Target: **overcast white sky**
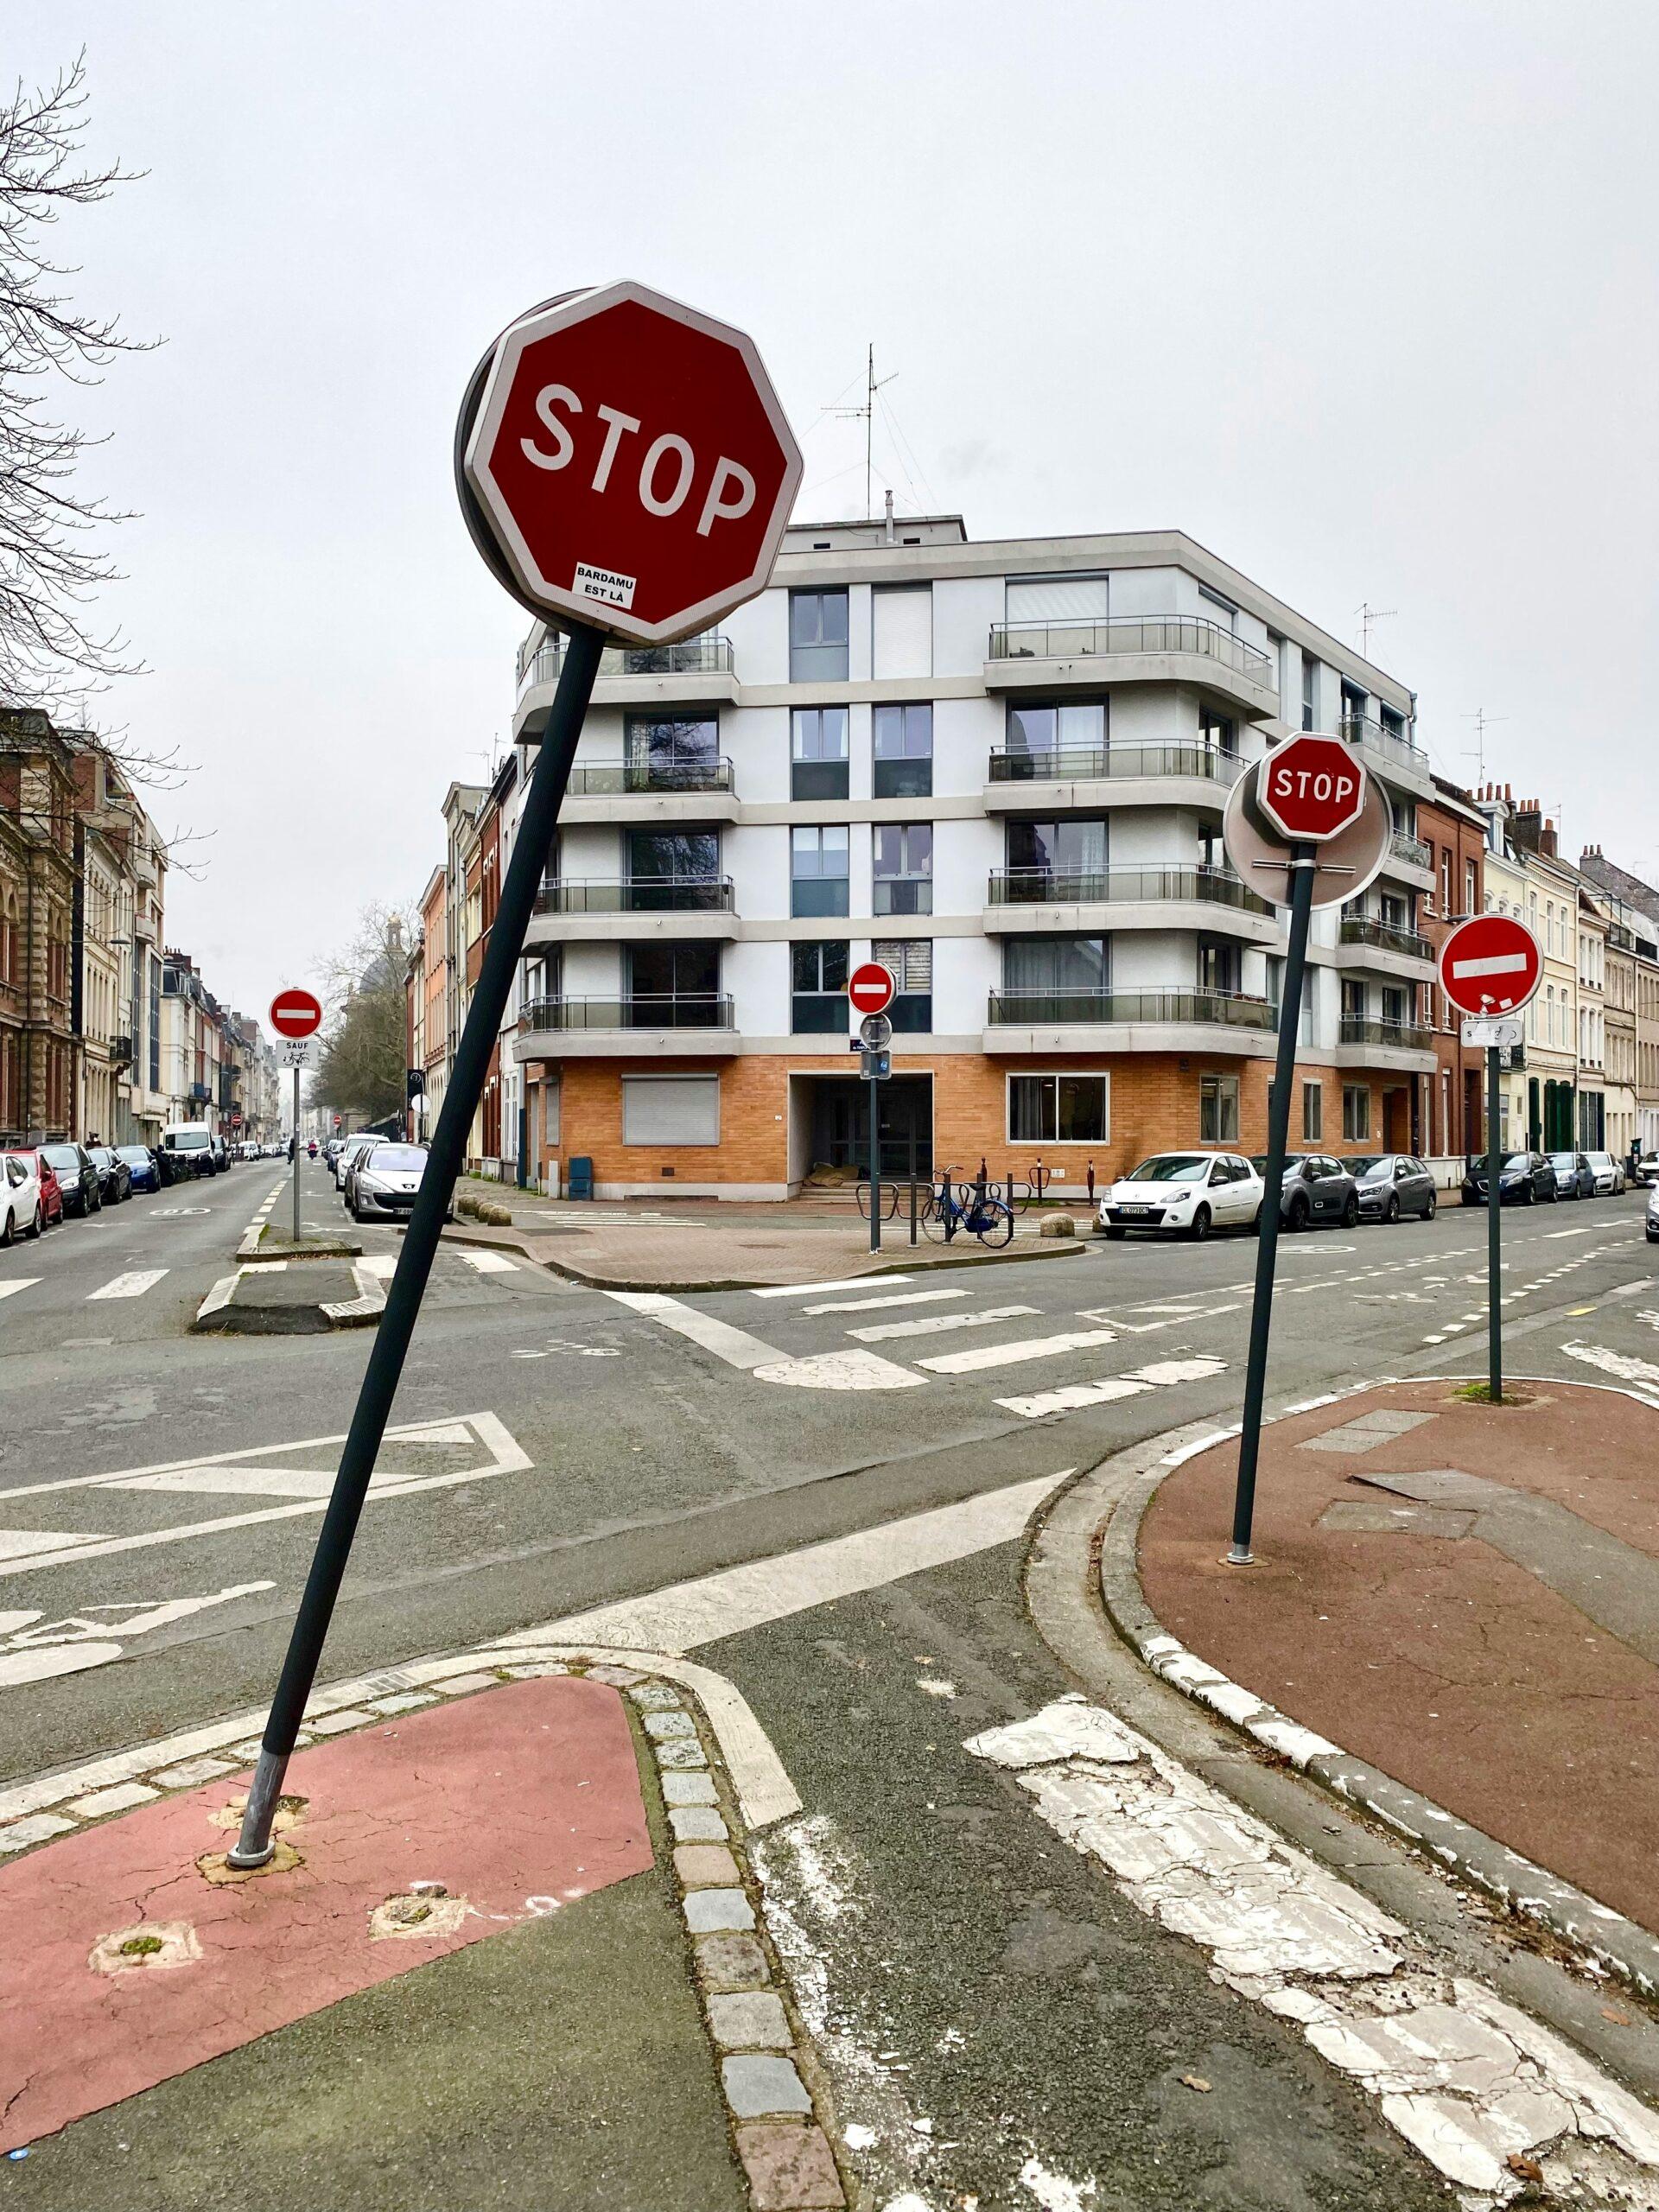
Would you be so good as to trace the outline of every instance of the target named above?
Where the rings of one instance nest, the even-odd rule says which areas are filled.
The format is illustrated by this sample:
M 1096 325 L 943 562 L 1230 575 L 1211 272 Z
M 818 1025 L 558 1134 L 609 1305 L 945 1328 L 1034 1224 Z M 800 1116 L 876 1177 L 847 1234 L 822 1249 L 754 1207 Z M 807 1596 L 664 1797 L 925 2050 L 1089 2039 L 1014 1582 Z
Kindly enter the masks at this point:
M 804 6 L 790 0 L 614 0 L 606 7 L 418 0 L 131 6 L 130 0 L 10 0 L 3 67 L 35 79 L 87 47 L 94 152 L 149 173 L 59 235 L 85 302 L 168 343 L 116 366 L 82 416 L 112 441 L 89 461 L 86 486 L 142 512 L 116 543 L 127 580 L 105 598 L 151 672 L 116 689 L 104 711 L 148 744 L 175 739 L 200 771 L 157 817 L 205 836 L 203 880 L 169 881 L 168 929 L 224 999 L 258 1014 L 279 983 L 313 978 L 367 900 L 412 899 L 441 852 L 440 799 L 450 779 L 476 777 L 506 733 L 520 612 L 490 580 L 459 523 L 449 474 L 453 417 L 466 375 L 496 329 L 527 304 L 573 284 L 632 274 L 754 332 L 807 450 L 804 513 L 859 512 L 861 426 L 817 417 L 861 378 L 868 339 L 913 461 L 877 443 L 901 509 L 962 509 L 972 536 L 1180 526 L 1338 634 L 1355 638 L 1360 602 L 1398 610 L 1374 632 L 1373 658 L 1421 692 L 1423 733 L 1441 772 L 1473 780 L 1471 711 L 1489 712 L 1488 772 L 1565 809 L 1565 837 L 1659 875 L 1659 781 L 1655 776 L 1659 200 L 1653 103 L 1659 20 L 1653 1 L 1036 0 Z

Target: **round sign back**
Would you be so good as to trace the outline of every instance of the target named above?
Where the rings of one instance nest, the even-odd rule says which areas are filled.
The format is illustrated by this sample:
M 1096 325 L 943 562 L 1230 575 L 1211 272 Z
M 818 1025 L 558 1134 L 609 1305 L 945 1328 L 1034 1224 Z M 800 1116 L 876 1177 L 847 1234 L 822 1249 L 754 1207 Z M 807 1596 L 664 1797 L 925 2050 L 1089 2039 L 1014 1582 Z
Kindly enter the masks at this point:
M 1223 827 L 1224 849 L 1233 869 L 1251 889 L 1276 906 L 1289 905 L 1291 840 L 1271 822 L 1258 801 L 1258 781 L 1264 762 L 1248 766 L 1236 782 L 1226 803 Z M 1379 873 L 1389 854 L 1394 828 L 1386 796 L 1375 778 L 1367 778 L 1359 816 L 1338 834 L 1315 845 L 1313 902 L 1316 908 L 1334 906 L 1358 896 Z

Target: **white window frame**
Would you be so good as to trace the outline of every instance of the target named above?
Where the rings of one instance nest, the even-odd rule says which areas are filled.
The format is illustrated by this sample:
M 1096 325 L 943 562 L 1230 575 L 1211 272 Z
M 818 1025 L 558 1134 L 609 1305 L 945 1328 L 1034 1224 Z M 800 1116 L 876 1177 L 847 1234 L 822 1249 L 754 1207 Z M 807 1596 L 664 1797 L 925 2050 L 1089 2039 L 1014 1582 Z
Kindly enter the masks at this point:
M 1367 1084 L 1345 1084 L 1344 1087 L 1343 1141 L 1356 1143 L 1370 1143 L 1371 1133 L 1371 1088 Z M 1351 1101 L 1362 1098 L 1364 1102 L 1363 1128 L 1350 1128 L 1350 1105 Z
M 1199 1143 L 1237 1147 L 1241 1141 L 1240 1133 L 1242 1108 L 1240 1079 L 1230 1071 L 1200 1071 L 1198 1099 L 1199 1108 Z M 1230 1098 L 1232 1127 L 1230 1130 L 1221 1128 L 1207 1135 L 1204 1129 L 1205 1088 L 1207 1084 L 1216 1085 L 1215 1096 L 1218 1107 L 1224 1109 Z M 1224 1110 L 1217 1115 L 1218 1121 L 1225 1121 L 1228 1117 Z
M 1108 1144 L 1111 1140 L 1111 1084 L 1109 1071 L 1096 1069 L 1044 1069 L 1008 1071 L 1005 1075 L 1005 1142 L 1010 1146 L 1041 1143 L 1067 1149 Z M 1058 1082 L 1063 1079 L 1098 1081 L 1102 1084 L 1104 1134 L 1100 1139 L 1074 1139 L 1071 1140 L 1015 1137 L 1012 1130 L 1012 1090 L 1014 1082 L 1019 1077 L 1055 1081 L 1056 1126 L 1058 1129 Z
M 1324 1141 L 1323 1124 L 1323 1081 L 1319 1078 L 1303 1078 L 1302 1083 L 1302 1141 L 1305 1145 L 1322 1145 Z M 1310 1128 L 1310 1119 L 1318 1125 Z M 1310 1116 L 1310 1105 L 1313 1110 Z

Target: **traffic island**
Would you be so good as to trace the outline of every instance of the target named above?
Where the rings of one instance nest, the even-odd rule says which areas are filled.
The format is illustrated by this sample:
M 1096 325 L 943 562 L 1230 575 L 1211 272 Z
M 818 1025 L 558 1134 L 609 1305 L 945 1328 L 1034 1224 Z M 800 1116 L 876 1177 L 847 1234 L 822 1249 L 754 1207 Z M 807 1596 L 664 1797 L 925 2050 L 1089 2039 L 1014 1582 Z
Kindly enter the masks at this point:
M 1155 1672 L 1322 1783 L 1431 1849 L 1440 1861 L 1644 1992 L 1659 1994 L 1659 1546 L 1647 1472 L 1659 1457 L 1659 1407 L 1622 1390 L 1518 1378 L 1516 1396 L 1490 1406 L 1445 1380 L 1385 1384 L 1284 1416 L 1262 1430 L 1253 1566 L 1225 1562 L 1238 1448 L 1236 1436 L 1172 1455 L 1124 1497 L 1107 1525 L 1101 1555 L 1102 1590 L 1113 1620 Z
M 236 1249 L 238 1262 L 270 1262 L 280 1260 L 353 1259 L 362 1256 L 362 1243 L 343 1236 L 309 1235 L 296 1240 L 281 1233 L 269 1221 L 251 1227 Z
M 296 2185 L 362 2210 L 508 2201 L 562 2212 L 833 2212 L 847 2197 L 826 2124 L 822 2075 L 769 1929 L 747 1837 L 799 1805 L 750 1710 L 724 1679 L 681 1660 L 535 1645 L 488 1649 L 342 1685 L 314 1699 L 277 1817 L 279 1860 L 245 1878 L 226 1880 L 223 1853 L 239 1818 L 251 1743 L 223 1744 L 244 1719 L 4 1795 L 33 1808 L 0 1827 L 0 1899 L 14 1937 L 0 1964 L 0 2067 L 9 2085 L 0 2149 L 29 2156 L 31 2202 L 60 2212 L 95 2202 L 112 2212 L 222 2206 L 228 2172 L 245 2212 L 292 2204 Z
M 360 1266 L 308 1251 L 293 1259 L 270 1258 L 239 1265 L 235 1273 L 216 1281 L 190 1323 L 190 1332 L 264 1335 L 323 1333 L 340 1329 L 375 1325 L 385 1306 L 385 1285 Z

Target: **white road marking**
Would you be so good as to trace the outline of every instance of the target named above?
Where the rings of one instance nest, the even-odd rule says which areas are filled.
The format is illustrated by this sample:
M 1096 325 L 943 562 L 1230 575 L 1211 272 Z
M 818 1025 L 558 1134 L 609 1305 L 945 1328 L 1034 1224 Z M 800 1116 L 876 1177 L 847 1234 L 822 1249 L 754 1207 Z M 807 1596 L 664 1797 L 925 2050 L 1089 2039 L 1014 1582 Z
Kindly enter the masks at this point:
M 817 1281 L 751 1288 L 750 1294 L 764 1299 L 811 1295 L 825 1292 L 856 1288 L 868 1289 L 882 1286 L 899 1286 L 916 1281 L 914 1276 L 896 1273 L 874 1278 L 869 1275 L 825 1281 Z
M 923 1387 L 926 1379 L 873 1352 L 862 1350 L 838 1350 L 811 1356 L 791 1358 L 782 1357 L 754 1369 L 755 1380 L 783 1386 L 857 1391 Z
M 0 1529 L 0 1561 L 25 1558 L 40 1552 L 50 1552 L 86 1540 L 85 1532 L 62 1532 L 41 1530 L 18 1530 Z
M 801 1310 L 807 1315 L 812 1316 L 836 1313 L 885 1310 L 888 1307 L 959 1300 L 970 1295 L 964 1287 L 906 1292 L 895 1296 L 867 1298 L 809 1306 Z
M 1183 1360 L 1174 1360 L 1152 1363 L 1128 1372 L 1127 1379 L 1141 1381 L 1159 1386 L 1170 1386 L 1190 1381 L 1204 1379 L 1224 1370 L 1226 1363 L 1217 1359 L 1201 1357 Z
M 607 1291 L 606 1296 L 689 1338 L 734 1367 L 747 1371 L 766 1364 L 784 1362 L 788 1356 L 742 1331 L 664 1294 Z
M 38 1278 L 15 1278 L 0 1282 L 0 1299 L 12 1295 L 35 1285 L 43 1279 Z
M 1114 1331 L 1097 1329 L 1067 1332 L 1052 1337 L 976 1346 L 917 1361 L 918 1366 L 937 1374 L 959 1374 L 1011 1365 L 1108 1344 L 1117 1340 Z
M 131 1271 L 120 1274 L 88 1295 L 86 1302 L 105 1300 L 136 1298 L 145 1294 L 169 1272 L 166 1268 L 157 1269 Z
M 124 1656 L 124 1644 L 105 1640 L 114 1636 L 130 1638 L 238 1598 L 272 1590 L 276 1584 L 266 1580 L 233 1586 L 206 1596 L 174 1599 L 153 1605 L 133 1603 L 88 1606 L 84 1613 L 48 1623 L 39 1611 L 3 1617 L 19 1626 L 0 1653 L 0 1688 L 90 1669 Z
M 1560 1348 L 1567 1357 L 1629 1382 L 1643 1385 L 1650 1389 L 1659 1385 L 1659 1364 L 1631 1356 L 1620 1354 L 1606 1347 L 1578 1342 L 1567 1343 Z
M 1026 1419 L 1039 1419 L 1053 1413 L 1068 1412 L 1145 1393 L 1154 1386 L 1145 1382 L 1109 1377 L 1091 1383 L 1067 1386 L 1033 1395 L 996 1399 L 997 1405 Z
M 493 1251 L 461 1249 L 458 1256 L 467 1264 L 480 1274 L 518 1271 L 518 1262 Z
M 875 1342 L 895 1338 L 982 1327 L 1014 1319 L 1035 1316 L 1040 1309 L 1024 1305 L 977 1312 L 957 1312 L 849 1330 L 849 1335 L 861 1342 Z
M 398 1255 L 394 1254 L 372 1254 L 365 1255 L 359 1263 L 363 1272 L 382 1279 L 390 1279 L 395 1272 Z

